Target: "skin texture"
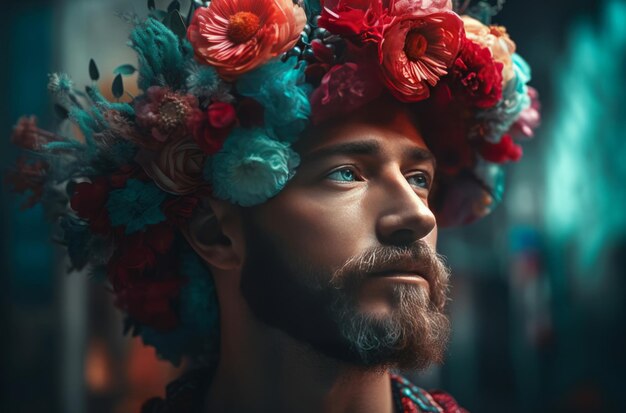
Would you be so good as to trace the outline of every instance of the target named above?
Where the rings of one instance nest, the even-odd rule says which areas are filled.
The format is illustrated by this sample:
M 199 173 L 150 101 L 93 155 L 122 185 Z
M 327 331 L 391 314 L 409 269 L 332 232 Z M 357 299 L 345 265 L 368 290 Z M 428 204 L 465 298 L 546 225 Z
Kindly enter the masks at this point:
M 437 238 L 436 220 L 427 203 L 435 172 L 435 163 L 409 113 L 400 105 L 387 101 L 372 104 L 348 117 L 313 130 L 294 146 L 303 158 L 295 176 L 276 197 L 257 207 L 243 208 L 215 199 L 208 200 L 207 213 L 194 217 L 186 234 L 188 241 L 210 267 L 215 280 L 221 312 L 221 349 L 218 367 L 207 397 L 207 412 L 245 411 L 354 412 L 393 412 L 387 364 L 378 359 L 368 365 L 367 359 L 341 352 L 341 334 L 334 330 L 321 295 L 307 295 L 325 285 L 341 285 L 342 269 L 350 259 L 380 248 L 405 250 L 416 243 L 434 252 Z M 443 310 L 447 274 L 422 271 L 411 265 L 397 265 L 384 277 L 359 277 L 352 289 L 345 287 L 355 305 L 350 310 L 375 321 L 405 317 L 399 309 L 398 291 L 405 291 L 409 301 L 420 298 L 434 311 Z M 402 353 L 389 364 L 404 363 L 405 367 L 422 367 L 441 358 L 446 341 L 443 335 L 421 344 L 437 349 L 417 361 L 409 361 Z M 253 252 L 255 247 L 273 257 L 270 261 Z M 258 280 L 264 276 L 271 289 Z

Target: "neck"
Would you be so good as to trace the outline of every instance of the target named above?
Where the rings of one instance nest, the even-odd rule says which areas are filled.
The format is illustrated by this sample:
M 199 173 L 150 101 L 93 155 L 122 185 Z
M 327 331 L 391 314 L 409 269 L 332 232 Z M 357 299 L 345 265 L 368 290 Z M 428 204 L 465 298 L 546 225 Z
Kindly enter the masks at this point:
M 220 359 L 207 396 L 206 411 L 219 413 L 236 412 L 303 412 L 343 413 L 394 412 L 389 374 L 386 370 L 372 371 L 346 364 L 320 354 L 282 332 L 260 323 L 251 315 L 247 306 L 230 298 L 221 302 L 221 344 Z

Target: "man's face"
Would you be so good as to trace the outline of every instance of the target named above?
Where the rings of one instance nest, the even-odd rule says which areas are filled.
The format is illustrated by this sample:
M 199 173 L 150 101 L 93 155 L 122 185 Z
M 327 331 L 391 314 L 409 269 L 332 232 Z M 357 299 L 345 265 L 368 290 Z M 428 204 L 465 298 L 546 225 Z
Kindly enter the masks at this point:
M 241 290 L 253 312 L 264 323 L 282 330 L 320 352 L 352 364 L 374 368 L 392 366 L 403 368 L 420 368 L 441 360 L 448 334 L 448 323 L 443 311 L 446 298 L 448 271 L 434 251 L 436 242 L 436 221 L 428 206 L 428 198 L 435 171 L 434 161 L 420 134 L 403 108 L 391 106 L 382 109 L 371 106 L 348 118 L 315 130 L 295 146 L 303 160 L 295 176 L 278 196 L 261 205 L 247 210 L 243 218 L 246 252 L 242 273 Z

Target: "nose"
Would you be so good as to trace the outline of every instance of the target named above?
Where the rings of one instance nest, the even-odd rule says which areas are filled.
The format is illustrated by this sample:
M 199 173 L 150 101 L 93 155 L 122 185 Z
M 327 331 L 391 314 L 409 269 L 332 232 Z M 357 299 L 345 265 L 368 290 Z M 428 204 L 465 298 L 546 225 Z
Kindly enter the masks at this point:
M 428 206 L 427 200 L 424 195 L 420 196 L 400 173 L 399 175 L 382 183 L 381 198 L 378 203 L 380 207 L 376 227 L 377 236 L 380 242 L 385 245 L 403 246 L 408 245 L 429 235 L 436 228 L 436 218 Z

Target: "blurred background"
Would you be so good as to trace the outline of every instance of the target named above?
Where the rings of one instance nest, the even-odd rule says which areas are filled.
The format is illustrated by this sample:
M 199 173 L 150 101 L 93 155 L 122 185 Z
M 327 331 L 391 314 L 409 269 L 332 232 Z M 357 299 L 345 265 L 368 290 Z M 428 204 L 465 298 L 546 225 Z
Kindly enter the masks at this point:
M 534 139 L 526 144 L 523 161 L 508 171 L 505 201 L 491 216 L 466 228 L 442 230 L 439 245 L 454 271 L 451 311 L 453 335 L 446 364 L 413 376 L 423 388 L 444 388 L 471 412 L 626 412 L 626 269 L 626 0 L 509 0 L 494 22 L 505 26 L 534 71 L 531 83 L 541 93 L 543 121 Z M 103 287 L 69 271 L 62 249 L 50 242 L 56 235 L 38 207 L 21 212 L 19 206 L 25 200 L 1 190 L 0 201 L 0 412 L 137 412 L 143 399 L 163 394 L 164 385 L 180 371 L 155 357 L 153 350 L 122 334 L 122 319 Z M 0 166 L 5 167 L 17 154 L 8 142 L 12 126 L 22 114 L 37 114 L 41 125 L 54 126 L 54 114 L 46 88 L 49 72 L 69 72 L 77 85 L 89 84 L 88 63 L 92 57 L 99 66 L 102 84 L 111 83 L 113 68 L 126 63 L 136 64 L 136 56 L 124 45 L 131 28 L 115 12 L 135 11 L 144 16 L 147 9 L 145 0 L 23 0 L 2 3 L 0 18 L 0 92 Z M 156 1 L 158 7 L 166 9 L 167 0 Z

